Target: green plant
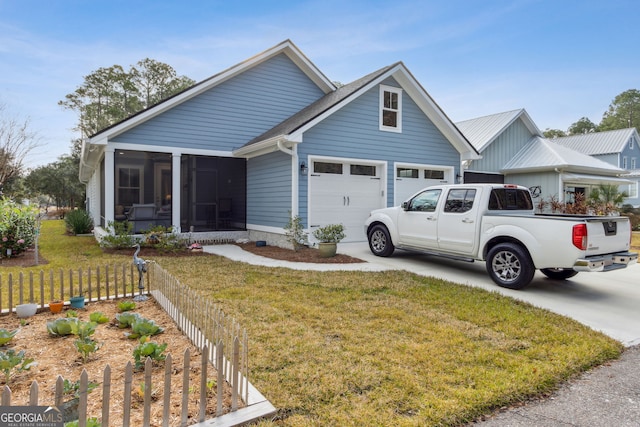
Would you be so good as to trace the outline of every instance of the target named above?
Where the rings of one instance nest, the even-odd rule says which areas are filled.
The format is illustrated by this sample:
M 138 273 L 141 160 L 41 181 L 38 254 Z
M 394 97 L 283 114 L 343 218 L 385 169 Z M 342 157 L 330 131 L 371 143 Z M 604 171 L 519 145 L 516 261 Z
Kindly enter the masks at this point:
M 76 340 L 74 343 L 75 346 L 82 356 L 83 363 L 85 363 L 91 354 L 95 353 L 101 346 L 101 344 L 87 336 L 88 337 L 82 337 Z
M 132 339 L 136 339 L 142 337 L 148 337 L 162 333 L 164 329 L 158 325 L 152 320 L 147 319 L 140 317 L 132 323 L 131 328 L 132 328 L 132 332 L 126 336 Z
M 98 311 L 96 312 L 92 312 L 89 317 L 90 321 L 99 324 L 107 323 L 109 320 L 107 316 L 103 313 Z
M 312 233 L 315 238 L 321 242 L 326 243 L 339 243 L 345 237 L 344 230 L 344 226 L 341 224 L 331 224 L 315 229 Z
M 78 380 L 73 382 L 67 379 L 64 379 L 63 384 L 63 394 L 71 397 L 75 398 L 79 397 L 80 381 Z M 87 387 L 87 392 L 91 392 L 99 385 L 97 382 L 89 381 Z
M 86 427 L 101 427 L 101 423 L 99 421 L 96 417 L 86 418 Z M 79 420 L 74 420 L 64 424 L 64 427 L 78 427 L 79 425 Z
M 133 353 L 134 358 L 135 362 L 135 367 L 138 371 L 144 367 L 144 363 L 147 357 L 151 358 L 154 361 L 164 361 L 167 356 L 163 354 L 167 346 L 167 343 L 160 344 L 151 341 L 147 341 L 138 345 L 138 346 L 134 348 Z
M 140 315 L 136 313 L 128 312 L 116 314 L 116 323 L 119 328 L 123 329 L 131 327 L 134 322 L 140 319 Z
M 75 330 L 74 333 L 76 335 L 81 339 L 86 339 L 95 333 L 97 327 L 97 323 L 93 322 L 85 322 L 79 321 Z
M 17 333 L 19 329 L 16 329 L 12 331 L 2 328 L 0 328 L 0 346 L 3 346 L 12 340 Z
M 100 241 L 100 246 L 104 248 L 121 249 L 131 248 L 136 243 L 136 239 L 133 235 L 133 224 L 127 221 L 121 222 L 117 222 L 109 221 L 107 228 L 108 234 L 102 237 Z
M 64 219 L 67 231 L 74 235 L 90 233 L 93 228 L 93 221 L 90 215 L 84 210 L 79 209 L 77 210 L 72 210 L 66 214 Z
M 152 247 L 161 252 L 166 253 L 176 253 L 184 250 L 186 244 L 186 240 L 181 238 L 177 234 L 173 233 L 171 227 L 167 227 L 158 225 L 145 232 L 145 239 L 144 246 Z
M 14 256 L 19 254 L 34 244 L 37 230 L 37 211 L 36 207 L 20 205 L 11 200 L 4 198 L 0 198 L 0 258 Z
M 46 327 L 49 334 L 53 336 L 65 336 L 69 335 L 76 334 L 78 326 L 78 319 L 74 317 L 68 318 L 59 318 L 55 320 L 47 322 Z
M 0 370 L 4 373 L 5 377 L 4 379 L 5 385 L 8 385 L 12 374 L 28 370 L 37 363 L 31 358 L 27 358 L 24 350 L 16 352 L 12 348 L 4 352 L 0 350 Z
M 297 250 L 304 246 L 308 245 L 308 233 L 305 232 L 303 227 L 302 220 L 299 216 L 292 216 L 291 211 L 289 211 L 289 218 L 287 223 L 284 228 L 287 239 L 292 245 L 294 250 Z
M 72 309 L 66 311 L 65 315 L 68 318 L 77 318 L 78 316 L 78 312 L 75 310 L 70 310 Z
M 123 312 L 130 311 L 136 308 L 136 304 L 134 301 L 130 300 L 123 300 L 125 301 L 120 301 L 117 303 L 117 307 L 120 312 Z

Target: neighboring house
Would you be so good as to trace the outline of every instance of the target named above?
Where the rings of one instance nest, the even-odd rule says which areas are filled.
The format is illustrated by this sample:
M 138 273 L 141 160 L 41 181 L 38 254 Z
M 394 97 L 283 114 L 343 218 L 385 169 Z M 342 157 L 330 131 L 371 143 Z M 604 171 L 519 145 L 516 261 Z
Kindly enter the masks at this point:
M 254 240 L 266 240 L 271 244 L 283 244 L 284 228 L 290 215 L 299 215 L 307 231 L 331 223 L 344 223 L 348 241 L 365 240 L 363 224 L 370 210 L 399 203 L 419 189 L 432 183 L 453 182 L 461 171 L 461 162 L 478 159 L 478 153 L 401 62 L 385 67 L 347 85 L 338 88 L 307 59 L 291 41 L 287 40 L 164 101 L 100 132 L 83 142 L 79 179 L 87 184 L 87 206 L 100 234 L 111 221 L 128 219 L 134 223 L 136 233 L 153 224 L 169 225 L 179 232 L 207 233 L 212 237 L 247 235 Z
M 620 191 L 626 193 L 629 197 L 625 199 L 624 203 L 633 205 L 635 207 L 640 207 L 640 196 L 639 192 L 640 180 L 640 138 L 636 128 L 590 133 L 553 139 L 555 143 L 606 162 L 614 166 L 627 170 L 629 174 L 623 177 L 633 182 L 629 184 L 620 186 Z
M 592 187 L 602 184 L 628 185 L 630 180 L 620 177 L 627 171 L 603 161 L 560 145 L 543 137 L 541 132 L 524 109 L 520 109 L 455 123 L 456 125 L 483 157 L 479 160 L 474 160 L 465 164 L 464 182 L 501 182 L 518 184 L 529 187 L 536 198 L 548 199 L 552 197 L 562 202 L 573 202 L 576 193 L 581 193 L 588 197 Z

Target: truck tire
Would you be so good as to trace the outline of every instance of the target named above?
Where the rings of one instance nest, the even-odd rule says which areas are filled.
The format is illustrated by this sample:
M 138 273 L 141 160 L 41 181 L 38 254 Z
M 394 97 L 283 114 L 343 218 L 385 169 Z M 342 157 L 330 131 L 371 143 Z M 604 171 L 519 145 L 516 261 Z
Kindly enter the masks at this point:
M 371 252 L 376 256 L 387 257 L 393 254 L 395 248 L 391 240 L 390 235 L 387 229 L 384 225 L 378 224 L 371 228 L 368 234 L 368 241 Z
M 546 276 L 550 279 L 557 280 L 565 280 L 569 278 L 573 277 L 579 273 L 574 270 L 570 269 L 556 268 L 547 268 L 539 270 Z
M 520 245 L 512 243 L 501 243 L 490 249 L 486 260 L 486 268 L 489 275 L 494 282 L 502 287 L 516 290 L 521 289 L 531 282 L 535 272 L 533 264 L 528 254 Z

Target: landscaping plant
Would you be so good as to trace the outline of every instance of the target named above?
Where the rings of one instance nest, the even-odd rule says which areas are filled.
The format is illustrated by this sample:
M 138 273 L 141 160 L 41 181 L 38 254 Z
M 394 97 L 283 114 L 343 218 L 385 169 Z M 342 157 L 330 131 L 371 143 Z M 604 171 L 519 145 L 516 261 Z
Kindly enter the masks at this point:
M 3 346 L 12 340 L 17 333 L 19 329 L 16 329 L 12 331 L 2 328 L 0 328 L 0 347 Z
M 55 320 L 47 322 L 46 326 L 48 333 L 52 336 L 62 336 L 73 335 L 77 333 L 78 325 L 78 319 L 75 317 L 59 318 Z
M 0 198 L 0 258 L 14 256 L 23 252 L 34 244 L 37 230 L 37 211 L 35 207 L 29 206 L 19 205 L 8 199 Z
M 136 243 L 136 239 L 133 235 L 133 223 L 127 221 L 119 222 L 109 221 L 107 228 L 108 234 L 102 237 L 100 241 L 100 246 L 104 248 L 121 249 L 131 248 Z
M 123 300 L 125 301 L 120 301 L 117 303 L 117 307 L 120 312 L 123 312 L 130 311 L 136 308 L 136 304 L 134 301 L 128 300 Z
M 284 227 L 286 236 L 288 241 L 293 245 L 294 250 L 298 250 L 304 246 L 308 245 L 308 235 L 305 231 L 302 223 L 302 219 L 298 216 L 292 216 L 289 210 L 289 219 L 287 223 Z
M 159 344 L 155 342 L 150 341 L 146 341 L 141 343 L 133 349 L 133 354 L 135 362 L 135 369 L 140 370 L 144 368 L 144 364 L 147 357 L 151 358 L 155 362 L 163 361 L 167 358 L 164 352 L 167 346 L 167 343 Z
M 136 320 L 140 319 L 140 315 L 136 313 L 128 312 L 116 314 L 115 319 L 116 324 L 119 328 L 123 329 L 131 327 Z
M 85 338 L 80 338 L 75 341 L 74 344 L 77 350 L 81 353 L 82 357 L 83 363 L 86 363 L 90 355 L 96 352 L 101 346 L 101 344 L 89 337 L 83 337 Z
M 81 234 L 85 234 L 90 233 L 93 229 L 93 221 L 89 214 L 84 210 L 79 209 L 77 210 L 72 210 L 66 214 L 64 219 L 67 231 L 72 234 L 76 235 Z
M 107 316 L 103 313 L 98 311 L 96 312 L 92 312 L 89 317 L 90 321 L 99 324 L 107 323 L 109 320 Z
M 148 337 L 162 333 L 164 329 L 158 325 L 152 320 L 147 319 L 140 317 L 131 324 L 132 332 L 128 334 L 128 338 L 135 339 L 143 337 Z
M 17 352 L 12 349 L 5 351 L 0 351 L 0 369 L 4 374 L 4 381 L 5 385 L 9 384 L 12 374 L 28 370 L 37 363 L 31 358 L 27 358 L 24 350 Z

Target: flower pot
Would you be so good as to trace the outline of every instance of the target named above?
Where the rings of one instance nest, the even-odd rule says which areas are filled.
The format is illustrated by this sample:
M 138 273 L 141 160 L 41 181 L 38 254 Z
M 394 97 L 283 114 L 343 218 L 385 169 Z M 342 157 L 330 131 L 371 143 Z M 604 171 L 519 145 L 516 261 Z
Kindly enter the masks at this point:
M 75 297 L 70 297 L 70 306 L 73 308 L 84 308 L 85 304 L 85 300 L 84 296 L 73 296 Z
M 62 312 L 62 310 L 64 306 L 64 302 L 62 301 L 53 301 L 49 303 L 49 308 L 51 313 L 56 314 Z
M 319 245 L 319 249 L 320 257 L 325 258 L 332 257 L 336 255 L 337 247 L 337 243 L 328 243 L 322 242 L 317 245 Z
M 16 313 L 19 318 L 26 318 L 35 315 L 38 307 L 37 304 L 33 303 L 28 303 L 24 304 L 20 304 L 16 306 Z

